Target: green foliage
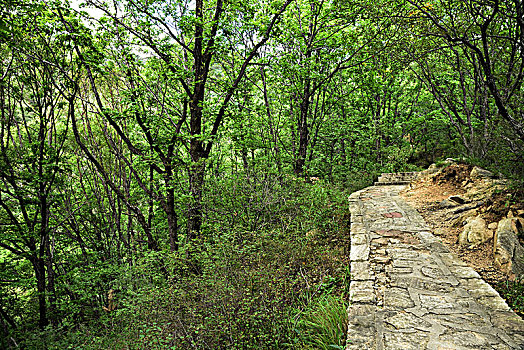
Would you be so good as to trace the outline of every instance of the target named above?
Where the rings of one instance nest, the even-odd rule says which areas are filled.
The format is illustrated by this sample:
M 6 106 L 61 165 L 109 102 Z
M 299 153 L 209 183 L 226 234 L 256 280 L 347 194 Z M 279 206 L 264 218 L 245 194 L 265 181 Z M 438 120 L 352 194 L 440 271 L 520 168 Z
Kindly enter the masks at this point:
M 65 277 L 70 290 L 82 291 L 74 303 L 66 303 L 70 316 L 60 327 L 47 329 L 43 332 L 32 332 L 22 343 L 29 348 L 40 348 L 44 342 L 49 349 L 69 348 L 71 344 L 80 349 L 144 348 L 159 349 L 211 348 L 222 349 L 248 349 L 293 347 L 301 349 L 311 345 L 310 340 L 297 334 L 298 329 L 305 334 L 313 329 L 313 324 L 303 322 L 319 322 L 324 312 L 334 318 L 322 326 L 326 333 L 336 332 L 343 327 L 335 318 L 340 316 L 349 286 L 349 268 L 347 264 L 348 224 L 345 212 L 345 198 L 347 193 L 325 183 L 308 184 L 300 179 L 289 178 L 281 185 L 278 178 L 268 175 L 255 178 L 239 176 L 213 183 L 213 188 L 222 200 L 218 201 L 212 194 L 206 201 L 208 219 L 206 239 L 193 249 L 188 246 L 174 254 L 154 253 L 146 254 L 129 266 L 108 261 L 73 271 Z M 102 307 L 108 305 L 107 293 L 110 288 L 115 290 L 117 309 L 110 312 L 102 311 Z M 173 277 L 166 281 L 159 268 L 160 260 Z M 238 203 L 234 199 L 238 199 L 244 209 L 240 213 Z M 239 214 L 224 217 L 228 211 Z M 74 318 L 82 314 L 82 322 Z M 302 315 L 297 319 L 297 309 Z M 280 201 L 273 201 L 274 195 Z M 88 298 L 98 298 L 97 302 Z
M 511 308 L 522 317 L 524 314 L 524 282 L 521 278 L 520 280 L 511 281 L 509 280 L 499 283 L 496 287 L 497 290 L 506 301 Z
M 86 1 L 86 10 L 95 7 L 105 16 L 87 21 L 88 12 L 78 13 L 61 1 L 4 1 L 0 19 L 0 348 L 92 349 L 281 348 L 335 348 L 343 346 L 344 311 L 349 282 L 347 194 L 371 184 L 381 172 L 411 171 L 448 157 L 467 156 L 470 161 L 522 181 L 524 170 L 522 115 L 521 56 L 522 38 L 512 32 L 520 25 L 512 2 L 503 3 L 488 26 L 485 54 L 491 59 L 491 80 L 465 41 L 480 35 L 481 18 L 460 0 L 451 7 L 414 0 L 409 2 L 296 0 L 292 1 L 116 1 L 113 7 L 99 0 Z M 519 283 L 506 288 L 519 309 Z M 440 30 L 447 28 L 459 38 L 450 47 Z M 490 4 L 480 4 L 474 10 L 489 14 Z
M 324 350 L 341 349 L 345 349 L 348 321 L 347 304 L 340 296 L 326 295 L 306 305 L 296 324 L 295 331 L 303 349 L 320 349 Z

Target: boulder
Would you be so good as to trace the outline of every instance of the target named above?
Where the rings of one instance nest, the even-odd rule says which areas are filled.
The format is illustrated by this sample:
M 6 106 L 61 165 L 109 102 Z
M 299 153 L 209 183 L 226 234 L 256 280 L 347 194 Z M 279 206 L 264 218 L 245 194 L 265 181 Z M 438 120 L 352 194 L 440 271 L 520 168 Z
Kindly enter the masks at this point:
M 518 278 L 524 275 L 524 248 L 520 243 L 518 237 L 519 233 L 521 233 L 523 229 L 519 221 L 513 218 L 507 218 L 500 221 L 494 237 L 494 245 L 493 249 L 495 266 L 498 267 L 511 278 Z
M 437 176 L 441 173 L 444 167 L 442 166 L 438 166 L 437 164 L 433 163 L 425 170 L 421 172 L 422 177 L 424 177 L 427 179 L 431 179 Z
M 462 212 L 469 211 L 480 207 L 484 205 L 485 203 L 482 201 L 479 201 L 465 205 L 462 206 L 458 208 L 453 211 L 454 214 L 458 214 Z
M 474 217 L 467 218 L 467 222 L 462 231 L 459 235 L 459 244 L 464 245 L 468 244 L 473 245 L 478 245 L 483 243 L 487 241 L 493 237 L 493 231 L 487 228 L 485 220 L 479 216 Z

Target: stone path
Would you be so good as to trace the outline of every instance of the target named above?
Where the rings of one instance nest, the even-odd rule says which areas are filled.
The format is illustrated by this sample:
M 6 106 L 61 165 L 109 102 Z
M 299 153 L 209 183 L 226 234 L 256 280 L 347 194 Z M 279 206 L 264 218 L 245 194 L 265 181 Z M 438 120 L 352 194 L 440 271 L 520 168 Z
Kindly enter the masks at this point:
M 445 350 L 524 349 L 524 321 L 512 311 L 494 289 L 481 279 L 479 275 L 454 255 L 434 236 L 422 217 L 397 194 L 404 186 L 393 185 L 369 187 L 354 193 L 349 197 L 351 217 L 351 275 L 348 340 L 346 350 L 363 349 L 392 350 L 426 349 Z

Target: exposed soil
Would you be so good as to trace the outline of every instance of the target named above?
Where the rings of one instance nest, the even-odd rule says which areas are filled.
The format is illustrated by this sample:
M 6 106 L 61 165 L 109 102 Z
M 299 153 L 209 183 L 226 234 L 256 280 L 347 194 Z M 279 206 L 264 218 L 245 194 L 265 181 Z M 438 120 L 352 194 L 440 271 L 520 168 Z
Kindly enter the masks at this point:
M 406 201 L 419 211 L 426 221 L 433 229 L 435 235 L 440 236 L 444 244 L 465 262 L 479 273 L 483 279 L 495 287 L 502 282 L 507 281 L 507 276 L 494 266 L 492 239 L 478 246 L 462 246 L 457 243 L 459 234 L 463 228 L 462 224 L 456 222 L 457 215 L 452 210 L 442 207 L 439 203 L 453 195 L 464 195 L 466 191 L 465 186 L 469 184 L 476 185 L 474 180 L 470 178 L 472 166 L 461 164 L 453 164 L 431 176 L 425 176 L 413 183 L 401 194 Z M 477 209 L 487 223 L 496 222 L 507 216 L 509 211 L 516 211 L 524 208 L 524 202 L 517 200 L 522 194 L 512 192 L 508 189 L 501 189 L 488 194 L 481 200 L 483 204 Z

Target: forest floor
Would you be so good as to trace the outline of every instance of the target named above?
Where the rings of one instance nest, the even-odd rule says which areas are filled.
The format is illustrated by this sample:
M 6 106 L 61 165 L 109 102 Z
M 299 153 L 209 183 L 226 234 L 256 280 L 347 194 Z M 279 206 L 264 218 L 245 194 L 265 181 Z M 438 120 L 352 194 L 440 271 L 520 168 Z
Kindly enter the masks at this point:
M 472 268 L 476 270 L 483 279 L 494 287 L 504 298 L 503 285 L 508 282 L 508 277 L 494 265 L 493 246 L 493 239 L 476 246 L 458 245 L 458 236 L 463 229 L 462 225 L 455 223 L 456 215 L 454 216 L 452 211 L 442 207 L 439 203 L 453 195 L 465 195 L 467 191 L 463 184 L 470 184 L 475 185 L 476 180 L 470 177 L 472 166 L 461 164 L 454 164 L 439 172 L 436 176 L 425 176 L 414 182 L 400 194 L 403 198 L 420 213 L 433 230 L 434 234 L 439 237 L 446 246 Z M 524 202 L 515 198 L 521 198 L 523 194 L 509 188 L 493 192 L 482 199 L 485 204 L 480 210 L 486 222 L 497 222 L 507 216 L 510 211 L 514 212 L 524 209 Z M 514 310 L 522 316 L 522 310 Z M 513 198 L 511 202 L 507 198 Z

